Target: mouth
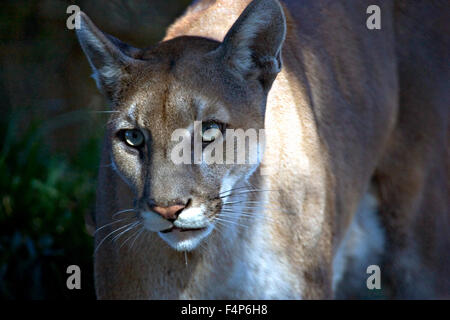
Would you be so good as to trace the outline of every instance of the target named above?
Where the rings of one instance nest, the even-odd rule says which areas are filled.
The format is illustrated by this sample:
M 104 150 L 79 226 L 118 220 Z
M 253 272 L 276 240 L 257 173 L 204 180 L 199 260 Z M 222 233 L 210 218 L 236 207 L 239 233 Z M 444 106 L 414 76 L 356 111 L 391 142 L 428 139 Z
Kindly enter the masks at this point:
M 182 228 L 174 226 L 171 227 L 171 228 L 161 231 L 160 232 L 164 234 L 174 232 L 186 232 L 190 231 L 192 232 L 199 231 L 203 231 L 207 228 L 206 227 L 198 228 Z
M 144 226 L 147 230 L 155 232 L 171 247 L 178 251 L 190 251 L 195 249 L 212 231 L 214 227 L 206 218 L 203 212 L 203 208 L 188 208 L 181 213 L 175 221 L 170 221 L 157 214 L 152 211 L 146 211 L 141 213 L 144 222 Z
M 213 225 L 207 225 L 209 226 L 198 228 L 185 228 L 173 226 L 173 227 L 158 232 L 158 234 L 169 246 L 178 251 L 189 251 L 193 250 L 198 247 L 203 240 L 206 239 L 213 229 Z

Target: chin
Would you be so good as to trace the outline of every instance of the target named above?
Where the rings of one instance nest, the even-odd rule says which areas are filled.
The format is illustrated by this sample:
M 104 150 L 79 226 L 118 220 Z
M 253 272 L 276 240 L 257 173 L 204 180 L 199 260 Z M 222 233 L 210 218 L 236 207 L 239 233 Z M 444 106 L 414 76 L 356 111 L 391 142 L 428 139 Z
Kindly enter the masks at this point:
M 199 246 L 201 242 L 209 236 L 213 229 L 213 225 L 211 224 L 206 227 L 202 229 L 184 231 L 179 229 L 175 229 L 169 232 L 158 232 L 158 234 L 169 246 L 178 251 L 191 251 L 195 249 Z

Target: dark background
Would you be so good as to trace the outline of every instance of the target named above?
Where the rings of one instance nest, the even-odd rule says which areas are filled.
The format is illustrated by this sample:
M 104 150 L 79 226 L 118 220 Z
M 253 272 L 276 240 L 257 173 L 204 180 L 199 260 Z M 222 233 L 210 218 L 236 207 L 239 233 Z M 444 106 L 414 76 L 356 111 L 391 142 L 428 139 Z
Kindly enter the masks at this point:
M 0 11 L 0 291 L 0 299 L 70 299 L 95 298 L 92 269 L 93 238 L 86 231 L 84 217 L 92 213 L 94 208 L 96 179 L 99 162 L 99 145 L 108 114 L 94 112 L 108 109 L 107 103 L 97 91 L 87 62 L 77 41 L 74 30 L 67 29 L 66 20 L 69 16 L 65 9 L 71 4 L 77 4 L 102 30 L 138 47 L 144 47 L 161 40 L 168 25 L 184 11 L 190 0 L 161 0 L 129 1 L 125 0 L 71 1 L 54 0 L 28 1 L 9 0 L 1 2 Z M 82 290 L 68 290 L 66 286 L 66 268 L 73 264 L 81 267 Z

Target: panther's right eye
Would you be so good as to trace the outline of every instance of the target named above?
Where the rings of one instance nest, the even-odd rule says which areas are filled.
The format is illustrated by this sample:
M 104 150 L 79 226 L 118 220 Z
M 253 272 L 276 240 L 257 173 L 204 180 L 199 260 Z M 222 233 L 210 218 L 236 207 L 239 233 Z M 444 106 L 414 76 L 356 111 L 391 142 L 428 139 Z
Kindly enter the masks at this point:
M 128 130 L 123 130 L 123 134 L 122 137 L 126 144 L 132 147 L 137 148 L 141 147 L 144 143 L 145 142 L 145 138 L 143 134 L 140 130 L 136 129 L 126 129 Z

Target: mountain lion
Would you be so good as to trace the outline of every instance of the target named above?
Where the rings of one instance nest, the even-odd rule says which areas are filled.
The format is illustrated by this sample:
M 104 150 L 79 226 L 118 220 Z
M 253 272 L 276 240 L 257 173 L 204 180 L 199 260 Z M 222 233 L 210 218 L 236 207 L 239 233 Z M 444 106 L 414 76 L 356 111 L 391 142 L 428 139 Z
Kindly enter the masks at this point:
M 137 49 L 99 30 L 84 13 L 80 13 L 79 40 L 91 66 L 96 84 L 112 105 L 103 147 L 97 194 L 95 248 L 95 279 L 98 298 L 155 299 L 301 299 L 374 297 L 376 290 L 369 290 L 366 283 L 369 265 L 380 266 L 381 286 L 377 296 L 389 298 L 428 298 L 450 296 L 450 247 L 448 146 L 449 122 L 448 8 L 445 1 L 381 1 L 380 29 L 369 30 L 366 25 L 367 9 L 374 1 L 351 1 L 202 0 L 194 2 L 168 30 L 163 41 L 148 49 Z M 206 163 L 207 148 L 230 141 L 228 129 L 264 131 L 264 138 L 244 137 L 246 148 L 260 150 L 255 163 Z M 173 155 L 180 142 L 172 136 L 177 129 L 183 129 L 189 141 L 197 133 L 200 138 L 201 163 L 174 163 Z M 235 154 L 236 149 L 226 147 L 222 154 Z

